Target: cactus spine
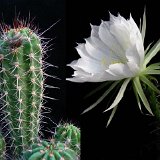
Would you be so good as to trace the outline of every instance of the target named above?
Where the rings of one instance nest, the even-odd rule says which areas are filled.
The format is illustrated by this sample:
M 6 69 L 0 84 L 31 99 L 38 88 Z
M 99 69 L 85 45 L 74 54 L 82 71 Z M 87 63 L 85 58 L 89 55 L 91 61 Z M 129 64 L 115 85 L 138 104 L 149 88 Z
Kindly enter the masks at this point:
M 5 154 L 6 150 L 6 147 L 4 138 L 0 132 L 0 160 L 4 160 L 5 158 L 5 156 L 6 152 Z
M 15 25 L 13 29 L 4 29 L 1 36 L 0 41 L 0 48 L 1 70 L 1 89 L 2 95 L 1 100 L 2 98 L 5 113 L 8 120 L 8 125 L 10 130 L 10 134 L 13 141 L 13 144 L 15 148 L 15 155 L 18 155 L 31 144 L 37 141 L 38 134 L 39 130 L 40 112 L 42 104 L 43 88 L 43 82 L 42 59 L 42 51 L 40 38 L 30 29 L 26 27 L 17 21 L 18 25 Z
M 55 136 L 55 140 L 66 144 L 69 148 L 73 149 L 78 155 L 80 152 L 80 129 L 73 125 L 73 124 L 66 123 L 64 124 L 59 124 L 56 129 Z
M 31 150 L 24 152 L 23 157 L 26 160 L 78 160 L 78 158 L 75 151 L 74 151 L 67 146 L 63 143 L 58 142 L 57 144 L 53 139 L 49 142 L 45 141 L 40 142 L 42 143 L 34 144 L 32 145 Z

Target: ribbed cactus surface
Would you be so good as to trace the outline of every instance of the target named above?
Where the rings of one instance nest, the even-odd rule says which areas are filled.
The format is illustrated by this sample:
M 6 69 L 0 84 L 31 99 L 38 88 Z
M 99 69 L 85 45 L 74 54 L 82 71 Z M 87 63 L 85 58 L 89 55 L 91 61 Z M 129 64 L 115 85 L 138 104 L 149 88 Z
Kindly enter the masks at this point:
M 78 155 L 77 157 L 76 152 L 69 148 L 63 143 L 57 142 L 59 143 L 54 142 L 54 140 L 51 140 L 51 142 L 43 141 L 41 143 L 35 144 L 32 145 L 31 150 L 24 152 L 23 157 L 26 160 L 78 160 Z
M 12 143 L 15 149 L 14 151 L 15 155 L 19 154 L 31 144 L 37 141 L 39 129 L 39 119 L 42 100 L 43 92 L 43 83 L 42 60 L 42 53 L 41 42 L 39 36 L 35 34 L 32 30 L 26 27 L 19 25 L 12 29 L 3 30 L 0 40 L 0 51 L 1 73 L 1 87 L 0 85 L 2 96 L 1 98 L 3 103 L 4 109 L 8 123 L 8 125 L 10 132 L 11 138 L 13 141 Z
M 59 124 L 56 129 L 55 136 L 55 140 L 66 144 L 71 148 L 77 152 L 79 155 L 80 151 L 80 129 L 73 125 L 74 124 L 65 123 L 63 124 Z
M 6 146 L 4 138 L 0 132 L 0 160 L 5 160 L 5 155 L 6 153 L 5 154 L 6 150 Z

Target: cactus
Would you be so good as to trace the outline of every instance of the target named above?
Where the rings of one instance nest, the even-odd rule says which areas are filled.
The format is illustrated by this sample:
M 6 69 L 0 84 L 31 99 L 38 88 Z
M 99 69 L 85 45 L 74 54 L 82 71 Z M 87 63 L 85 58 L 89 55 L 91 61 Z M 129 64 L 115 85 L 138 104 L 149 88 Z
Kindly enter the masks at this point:
M 78 160 L 78 156 L 77 156 L 76 152 L 66 146 L 66 144 L 58 142 L 57 144 L 52 138 L 50 142 L 44 141 L 43 141 L 40 143 L 34 144 L 31 146 L 31 150 L 27 151 L 23 153 L 23 159 L 26 160 Z
M 41 108 L 42 104 L 43 88 L 43 82 L 42 59 L 42 52 L 41 41 L 38 35 L 36 34 L 30 29 L 19 21 L 14 22 L 14 28 L 4 27 L 0 40 L 0 51 L 1 73 L 1 80 L 2 82 L 0 87 L 2 95 L 1 99 L 3 102 L 3 107 L 5 114 L 5 120 L 7 117 L 8 125 L 13 145 L 15 149 L 14 152 L 16 157 L 25 149 L 33 143 L 37 141 L 39 129 L 40 113 Z
M 73 125 L 73 124 L 66 123 L 64 124 L 59 124 L 56 129 L 55 136 L 55 140 L 66 144 L 70 148 L 77 152 L 78 155 L 80 152 L 80 129 Z
M 5 154 L 6 150 L 5 140 L 1 133 L 0 132 L 0 160 L 5 160 L 5 155 L 6 153 Z
M 1 102 L 0 110 L 2 114 L 0 117 L 0 121 L 5 132 L 6 139 L 7 147 L 4 146 L 4 139 L 0 136 L 0 159 L 5 160 L 4 153 L 7 158 L 14 160 L 22 159 L 29 160 L 73 160 L 77 160 L 79 157 L 79 152 L 80 134 L 79 129 L 69 124 L 59 125 L 56 132 L 56 140 L 51 142 L 43 141 L 40 143 L 39 131 L 40 129 L 40 120 L 42 112 L 41 110 L 42 106 L 43 99 L 44 83 L 44 75 L 47 75 L 43 72 L 44 64 L 46 67 L 53 66 L 46 62 L 42 64 L 42 52 L 45 48 L 42 48 L 41 39 L 35 31 L 27 27 L 31 26 L 21 21 L 15 20 L 13 29 L 5 25 L 0 27 L 2 28 L 0 39 L 0 104 Z M 6 155 L 4 151 L 6 148 L 11 154 L 11 156 Z M 59 135 L 62 130 L 67 132 L 64 134 L 64 138 Z M 52 86 L 46 85 L 46 86 L 53 88 Z M 30 147 L 31 145 L 31 150 L 27 151 Z M 49 77 L 55 77 L 49 75 Z

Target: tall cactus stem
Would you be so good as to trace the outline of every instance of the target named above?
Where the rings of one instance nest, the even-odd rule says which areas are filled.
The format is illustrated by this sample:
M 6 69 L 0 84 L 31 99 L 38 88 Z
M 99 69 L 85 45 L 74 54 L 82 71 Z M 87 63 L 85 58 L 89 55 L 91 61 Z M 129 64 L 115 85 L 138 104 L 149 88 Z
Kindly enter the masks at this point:
M 39 130 L 40 112 L 42 104 L 43 88 L 43 80 L 42 55 L 42 50 L 41 41 L 38 35 L 32 30 L 18 21 L 17 20 L 18 25 L 15 25 L 13 29 L 8 28 L 3 30 L 0 40 L 0 47 L 1 77 L 1 90 L 2 94 L 1 98 L 3 102 L 4 109 L 5 115 L 8 119 L 9 124 L 8 124 L 11 131 L 10 135 L 13 141 L 13 144 L 15 148 L 15 155 L 19 155 L 23 150 L 27 149 L 30 144 L 37 142 Z

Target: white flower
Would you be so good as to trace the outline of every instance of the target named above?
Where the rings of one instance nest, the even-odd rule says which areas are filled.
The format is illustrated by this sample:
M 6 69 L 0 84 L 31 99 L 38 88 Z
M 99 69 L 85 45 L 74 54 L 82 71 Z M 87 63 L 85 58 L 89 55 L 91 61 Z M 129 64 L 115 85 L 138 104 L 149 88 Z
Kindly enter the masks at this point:
M 132 79 L 133 83 L 133 86 L 138 103 L 138 104 L 141 109 L 140 102 L 140 98 L 148 111 L 152 114 L 150 106 L 141 86 L 140 80 L 151 88 L 156 92 L 160 93 L 159 91 L 149 79 L 149 74 L 160 74 L 160 70 L 159 64 L 153 64 L 147 67 L 147 65 L 154 56 L 156 55 L 160 48 L 160 44 L 159 41 L 153 46 L 147 54 L 145 53 L 148 51 L 149 47 L 144 51 L 143 41 L 144 41 L 146 26 L 146 21 L 145 14 L 144 12 L 142 28 L 138 28 L 131 15 L 129 19 L 127 20 L 120 15 L 120 14 L 116 17 L 110 14 L 110 21 L 102 21 L 100 26 L 91 25 L 91 36 L 86 39 L 86 43 L 79 44 L 76 48 L 80 57 L 79 59 L 74 61 L 71 64 L 67 65 L 71 67 L 75 70 L 72 78 L 67 78 L 67 80 L 75 82 L 94 82 L 115 81 L 108 89 L 94 104 L 84 111 L 85 113 L 94 107 L 103 100 L 105 96 L 107 96 L 112 89 L 116 87 L 119 82 L 123 81 L 122 85 L 114 101 L 111 105 L 107 110 L 114 109 L 111 115 L 113 117 L 118 104 L 122 98 L 128 84 Z
M 69 65 L 76 70 L 74 74 L 74 78 L 68 80 L 79 82 L 96 82 L 112 80 L 119 80 L 130 77 L 134 77 L 140 72 L 144 59 L 144 50 L 142 37 L 140 32 L 137 26 L 131 16 L 129 20 L 125 19 L 119 15 L 116 17 L 110 14 L 110 21 L 106 22 L 104 21 L 98 26 L 92 26 L 91 37 L 87 38 L 85 44 L 79 44 L 76 48 L 78 52 L 81 57 L 79 60 L 73 62 Z

